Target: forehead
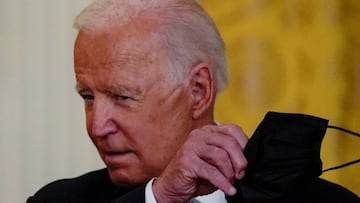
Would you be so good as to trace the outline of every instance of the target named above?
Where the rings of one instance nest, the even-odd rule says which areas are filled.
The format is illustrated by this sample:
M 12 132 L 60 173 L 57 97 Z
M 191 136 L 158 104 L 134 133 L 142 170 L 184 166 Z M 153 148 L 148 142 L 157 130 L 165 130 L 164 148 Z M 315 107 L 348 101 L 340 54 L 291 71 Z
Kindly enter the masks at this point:
M 75 57 L 84 54 L 93 54 L 89 57 L 98 57 L 100 56 L 117 58 L 127 58 L 131 59 L 135 57 L 143 59 L 152 60 L 161 53 L 162 47 L 156 29 L 158 28 L 156 21 L 148 19 L 135 19 L 131 21 L 120 25 L 110 24 L 99 29 L 90 29 L 80 30 L 75 43 Z
M 76 40 L 74 52 L 75 64 L 75 71 L 77 75 L 83 72 L 96 71 L 98 75 L 103 75 L 105 70 L 108 76 L 109 69 L 113 76 L 119 74 L 125 70 L 127 70 L 127 77 L 131 77 L 131 74 L 138 75 L 151 74 L 155 72 L 162 72 L 163 73 L 168 72 L 166 65 L 166 52 L 163 48 L 156 31 L 157 24 L 156 21 L 138 19 L 123 25 L 113 26 L 115 25 L 105 27 L 97 30 L 86 30 L 80 31 Z M 117 74 L 113 74 L 115 70 Z

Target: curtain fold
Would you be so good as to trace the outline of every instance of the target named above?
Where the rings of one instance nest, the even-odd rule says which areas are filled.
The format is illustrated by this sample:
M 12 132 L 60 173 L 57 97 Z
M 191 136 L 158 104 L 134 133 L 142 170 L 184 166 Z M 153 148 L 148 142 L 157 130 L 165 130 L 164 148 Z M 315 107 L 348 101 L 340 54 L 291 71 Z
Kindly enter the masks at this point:
M 76 1 L 64 0 L 60 1 L 50 0 L 0 0 L 1 47 L 0 74 L 1 101 L 0 110 L 0 172 L 1 176 L 0 187 L 1 194 L 0 202 L 25 202 L 26 197 L 32 194 L 42 186 L 56 179 L 76 176 L 90 170 L 102 167 L 102 164 L 86 133 L 82 101 L 77 95 L 74 88 L 75 82 L 73 71 L 72 50 L 76 32 L 72 28 L 73 18 L 90 0 Z
M 360 26 L 360 1 L 354 0 L 295 0 L 275 1 L 253 0 L 224 0 L 221 4 L 210 0 L 201 1 L 206 9 L 213 16 L 226 42 L 230 69 L 230 80 L 229 87 L 219 96 L 216 108 L 216 118 L 222 122 L 235 122 L 241 125 L 250 136 L 267 111 L 293 112 L 310 114 L 329 119 L 331 124 L 341 126 L 359 132 L 360 128 Z M 322 156 L 325 168 L 357 159 L 360 155 L 360 142 L 357 138 L 329 130 L 322 145 Z M 359 164 L 344 169 L 324 174 L 323 177 L 343 185 L 360 195 L 360 179 L 354 178 L 360 175 Z

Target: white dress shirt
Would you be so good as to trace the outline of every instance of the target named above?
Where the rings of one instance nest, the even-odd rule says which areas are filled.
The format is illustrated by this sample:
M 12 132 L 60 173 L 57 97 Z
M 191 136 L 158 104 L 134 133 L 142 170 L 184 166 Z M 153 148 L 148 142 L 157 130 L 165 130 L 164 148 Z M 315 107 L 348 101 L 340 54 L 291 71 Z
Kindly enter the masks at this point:
M 226 199 L 225 198 L 225 194 L 220 190 L 216 190 L 216 191 L 210 194 L 196 197 L 196 198 L 190 200 L 189 203 L 227 203 Z M 145 190 L 145 203 L 157 203 L 152 190 L 152 185 L 155 178 L 152 178 L 147 184 Z

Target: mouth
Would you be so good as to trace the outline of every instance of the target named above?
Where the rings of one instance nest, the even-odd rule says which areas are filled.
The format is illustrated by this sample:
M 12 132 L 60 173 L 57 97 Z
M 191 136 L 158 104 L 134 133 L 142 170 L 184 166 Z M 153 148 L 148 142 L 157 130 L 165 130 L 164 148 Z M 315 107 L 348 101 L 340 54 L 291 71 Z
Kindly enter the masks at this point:
M 120 155 L 128 153 L 130 153 L 130 151 L 104 151 L 104 154 L 107 156 L 113 156 Z
M 130 151 L 103 151 L 103 160 L 107 166 L 122 166 L 130 162 L 134 155 L 134 152 Z

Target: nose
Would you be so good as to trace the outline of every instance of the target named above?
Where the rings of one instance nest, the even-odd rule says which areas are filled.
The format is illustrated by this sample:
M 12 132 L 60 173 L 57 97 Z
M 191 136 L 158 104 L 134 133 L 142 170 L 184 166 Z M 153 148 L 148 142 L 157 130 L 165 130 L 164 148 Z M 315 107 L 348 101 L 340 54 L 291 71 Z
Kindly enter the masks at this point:
M 90 112 L 86 112 L 87 114 L 87 126 L 88 132 L 91 137 L 101 137 L 116 133 L 117 129 L 117 126 L 113 107 L 111 103 L 112 102 L 106 102 L 106 100 L 95 100 L 92 109 L 91 108 Z

